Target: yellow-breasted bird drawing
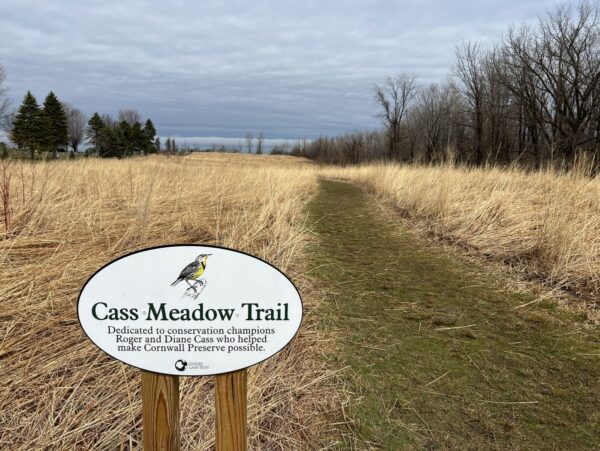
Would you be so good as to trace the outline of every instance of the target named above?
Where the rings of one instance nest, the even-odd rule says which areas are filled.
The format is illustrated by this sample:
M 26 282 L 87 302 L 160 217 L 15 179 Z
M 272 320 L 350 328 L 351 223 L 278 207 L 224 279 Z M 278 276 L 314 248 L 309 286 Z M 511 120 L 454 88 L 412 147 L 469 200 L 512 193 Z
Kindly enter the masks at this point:
M 180 281 L 186 281 L 192 290 L 196 291 L 195 285 L 197 282 L 192 285 L 189 280 L 197 281 L 201 277 L 205 270 L 207 265 L 207 261 L 208 257 L 213 254 L 201 254 L 197 256 L 194 262 L 190 263 L 183 269 L 178 277 L 170 286 L 176 286 Z

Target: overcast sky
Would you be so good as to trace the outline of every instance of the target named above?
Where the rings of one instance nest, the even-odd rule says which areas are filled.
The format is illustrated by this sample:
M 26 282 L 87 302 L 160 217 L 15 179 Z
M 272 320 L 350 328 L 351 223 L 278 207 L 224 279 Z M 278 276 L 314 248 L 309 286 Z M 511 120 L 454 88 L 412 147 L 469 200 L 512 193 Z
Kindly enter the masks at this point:
M 556 2 L 538 0 L 408 1 L 277 0 L 267 1 L 163 1 L 113 0 L 94 1 L 0 0 L 0 61 L 7 73 L 10 94 L 16 107 L 29 88 L 41 101 L 49 90 L 88 114 L 98 111 L 115 114 L 121 108 L 136 108 L 145 117 L 152 117 L 160 134 L 187 137 L 242 137 L 247 129 L 256 133 L 262 129 L 269 138 L 308 138 L 377 126 L 371 88 L 386 76 L 406 71 L 416 74 L 422 82 L 443 81 L 453 60 L 455 45 L 469 38 L 495 43 L 510 24 L 534 19 Z

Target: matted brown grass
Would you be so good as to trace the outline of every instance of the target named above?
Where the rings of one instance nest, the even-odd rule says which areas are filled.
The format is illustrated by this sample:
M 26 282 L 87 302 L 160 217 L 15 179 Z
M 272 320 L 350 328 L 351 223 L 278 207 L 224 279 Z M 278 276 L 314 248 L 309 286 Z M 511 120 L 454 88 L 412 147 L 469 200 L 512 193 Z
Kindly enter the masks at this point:
M 530 173 L 517 168 L 470 168 L 450 165 L 436 166 L 404 166 L 389 164 L 372 164 L 358 167 L 324 169 L 323 175 L 347 180 L 363 185 L 380 198 L 389 202 L 416 229 L 467 247 L 482 255 L 513 265 L 555 288 L 566 288 L 573 292 L 582 293 L 591 303 L 600 293 L 600 177 L 592 178 L 581 169 L 566 173 L 549 169 Z
M 249 428 L 251 449 L 283 450 L 312 448 L 323 418 L 317 414 L 327 408 L 333 397 L 325 371 L 315 358 L 318 341 L 309 315 L 316 299 L 303 273 L 306 204 L 316 190 L 316 171 L 304 160 L 281 157 L 214 155 L 196 155 L 183 158 L 154 157 L 117 161 L 94 160 L 36 164 L 13 162 L 10 199 L 11 216 L 8 230 L 0 227 L 0 449 L 23 450 L 50 449 L 141 449 L 140 373 L 103 354 L 86 338 L 77 321 L 76 300 L 83 283 L 96 270 L 119 255 L 141 248 L 170 243 L 208 243 L 237 248 L 266 259 L 291 275 L 301 291 L 309 316 L 298 338 L 284 351 L 249 372 Z M 182 449 L 211 449 L 214 435 L 213 378 L 182 378 L 181 393 Z

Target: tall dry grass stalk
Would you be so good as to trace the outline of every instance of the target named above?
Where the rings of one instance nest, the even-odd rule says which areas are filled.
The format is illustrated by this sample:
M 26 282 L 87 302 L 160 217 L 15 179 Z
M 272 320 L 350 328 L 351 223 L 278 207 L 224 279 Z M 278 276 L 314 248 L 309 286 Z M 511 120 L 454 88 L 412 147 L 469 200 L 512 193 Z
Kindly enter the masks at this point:
M 316 188 L 316 173 L 309 165 L 297 159 L 250 156 L 200 155 L 183 158 L 155 157 L 122 161 L 95 160 L 36 164 L 14 162 L 10 201 L 10 230 L 0 229 L 0 449 L 23 450 L 46 449 L 140 449 L 141 428 L 140 373 L 100 352 L 85 336 L 77 323 L 76 304 L 78 292 L 90 274 L 117 256 L 144 247 L 172 243 L 209 243 L 238 248 L 266 259 L 290 274 L 301 289 L 308 311 L 315 300 L 302 274 L 305 242 L 305 206 Z M 311 431 L 318 427 L 318 412 L 330 401 L 331 393 L 323 382 L 326 375 L 314 358 L 316 339 L 308 320 L 299 337 L 284 352 L 249 371 L 249 425 L 251 449 L 303 449 L 311 447 Z M 211 378 L 182 378 L 182 444 L 184 449 L 209 449 L 212 444 L 214 419 Z
M 469 247 L 484 255 L 518 265 L 530 273 L 553 285 L 583 291 L 596 295 L 600 293 L 600 177 L 590 178 L 585 166 L 569 173 L 550 170 L 529 173 L 521 169 L 479 168 L 467 168 L 449 164 L 441 166 L 403 166 L 387 164 L 373 164 L 359 167 L 324 169 L 323 175 L 349 180 L 363 185 L 381 198 L 387 200 L 418 229 Z

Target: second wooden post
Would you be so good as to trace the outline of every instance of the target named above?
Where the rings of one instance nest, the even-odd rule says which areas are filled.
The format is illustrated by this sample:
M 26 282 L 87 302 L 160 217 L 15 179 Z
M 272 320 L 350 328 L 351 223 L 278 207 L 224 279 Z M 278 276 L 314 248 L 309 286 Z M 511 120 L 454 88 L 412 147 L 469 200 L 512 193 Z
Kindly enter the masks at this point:
M 216 413 L 216 451 L 247 451 L 247 370 L 241 370 L 222 374 L 216 376 L 216 389 L 215 393 Z

